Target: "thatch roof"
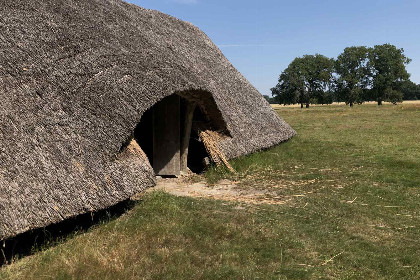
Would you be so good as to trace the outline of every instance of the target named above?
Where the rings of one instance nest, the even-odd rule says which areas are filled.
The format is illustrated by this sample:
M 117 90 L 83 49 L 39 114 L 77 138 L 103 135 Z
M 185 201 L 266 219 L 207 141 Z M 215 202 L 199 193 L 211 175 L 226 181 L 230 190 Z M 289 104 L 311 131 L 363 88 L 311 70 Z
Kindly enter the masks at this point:
M 271 108 L 258 91 L 235 69 L 206 35 L 193 25 L 156 11 L 149 10 L 117 0 L 2 0 L 0 6 L 0 240 L 14 236 L 27 230 L 42 227 L 85 212 L 103 209 L 124 200 L 155 183 L 153 171 L 147 161 L 133 150 L 128 149 L 119 155 L 121 146 L 130 136 L 146 109 L 163 98 L 176 92 L 195 92 L 197 97 L 210 93 L 231 135 L 220 144 L 227 157 L 233 158 L 275 145 L 292 137 L 295 133 Z

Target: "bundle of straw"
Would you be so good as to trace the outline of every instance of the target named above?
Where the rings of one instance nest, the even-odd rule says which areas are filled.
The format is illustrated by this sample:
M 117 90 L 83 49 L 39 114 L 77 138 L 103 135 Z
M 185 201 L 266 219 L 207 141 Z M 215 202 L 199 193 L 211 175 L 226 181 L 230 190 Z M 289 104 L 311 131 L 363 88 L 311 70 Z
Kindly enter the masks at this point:
M 225 155 L 224 154 L 219 148 L 217 144 L 217 140 L 219 137 L 215 131 L 207 130 L 202 130 L 204 131 L 199 131 L 199 136 L 203 143 L 209 155 L 214 162 L 218 165 L 219 165 L 223 163 L 228 169 L 230 171 L 234 173 L 236 172 L 227 160 Z

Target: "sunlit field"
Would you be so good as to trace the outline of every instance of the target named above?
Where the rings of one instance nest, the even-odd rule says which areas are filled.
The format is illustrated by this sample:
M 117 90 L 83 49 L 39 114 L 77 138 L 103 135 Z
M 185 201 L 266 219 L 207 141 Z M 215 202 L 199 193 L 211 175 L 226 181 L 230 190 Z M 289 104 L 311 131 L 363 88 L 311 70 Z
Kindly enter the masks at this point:
M 255 204 L 238 201 L 227 202 L 218 200 L 177 197 L 161 192 L 148 193 L 122 216 L 110 218 L 88 230 L 73 234 L 53 246 L 35 249 L 32 256 L 17 259 L 11 264 L 0 269 L 0 279 L 420 279 L 420 102 L 405 102 L 399 105 L 386 104 L 379 106 L 372 104 L 356 105 L 352 108 L 339 104 L 313 106 L 308 109 L 276 105 L 272 107 L 299 133 L 292 140 L 265 151 L 230 161 L 238 173 L 230 173 L 222 168 L 211 168 L 203 177 L 214 185 L 221 179 L 236 181 L 238 189 L 265 191 L 276 204 Z

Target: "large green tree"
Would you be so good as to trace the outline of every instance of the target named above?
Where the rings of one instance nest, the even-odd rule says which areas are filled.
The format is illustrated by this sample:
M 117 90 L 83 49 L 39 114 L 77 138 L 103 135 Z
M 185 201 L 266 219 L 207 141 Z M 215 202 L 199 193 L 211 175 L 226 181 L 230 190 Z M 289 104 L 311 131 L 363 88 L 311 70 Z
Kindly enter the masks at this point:
M 362 46 L 358 47 L 347 47 L 338 57 L 335 64 L 336 80 L 336 88 L 337 100 L 344 101 L 352 107 L 355 102 L 360 103 L 364 101 L 364 94 L 371 84 L 369 64 L 369 48 Z
M 373 80 L 371 93 L 373 98 L 378 102 L 378 105 L 382 105 L 382 101 L 390 101 L 394 103 L 402 100 L 401 88 L 404 82 L 408 80 L 410 76 L 406 69 L 406 65 L 410 63 L 410 59 L 404 55 L 404 49 L 399 49 L 395 46 L 390 44 L 384 44 L 382 45 L 377 45 L 372 48 L 369 55 L 369 66 L 372 70 L 371 76 Z
M 332 83 L 332 75 L 334 67 L 334 60 L 319 54 L 314 55 L 307 55 L 294 59 L 289 65 L 281 74 L 276 87 L 272 88 L 272 95 L 275 96 L 279 103 L 288 104 L 293 104 L 300 103 L 303 109 L 304 104 L 308 107 L 311 102 L 326 103 Z

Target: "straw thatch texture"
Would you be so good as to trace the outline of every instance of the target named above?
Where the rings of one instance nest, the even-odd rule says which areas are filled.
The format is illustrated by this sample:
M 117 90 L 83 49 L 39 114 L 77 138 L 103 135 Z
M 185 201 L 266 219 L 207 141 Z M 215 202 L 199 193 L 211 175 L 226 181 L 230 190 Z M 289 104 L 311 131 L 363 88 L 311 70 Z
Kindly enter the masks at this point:
M 155 183 L 152 169 L 143 156 L 134 149 L 127 149 L 120 155 L 120 148 L 129 138 L 145 110 L 164 97 L 177 92 L 210 93 L 225 123 L 231 137 L 219 145 L 229 159 L 275 145 L 292 137 L 295 133 L 270 107 L 260 94 L 227 60 L 205 34 L 192 25 L 156 11 L 151 11 L 117 0 L 2 0 L 0 6 L 0 240 L 31 229 L 44 226 L 78 214 L 105 208 L 129 197 Z

